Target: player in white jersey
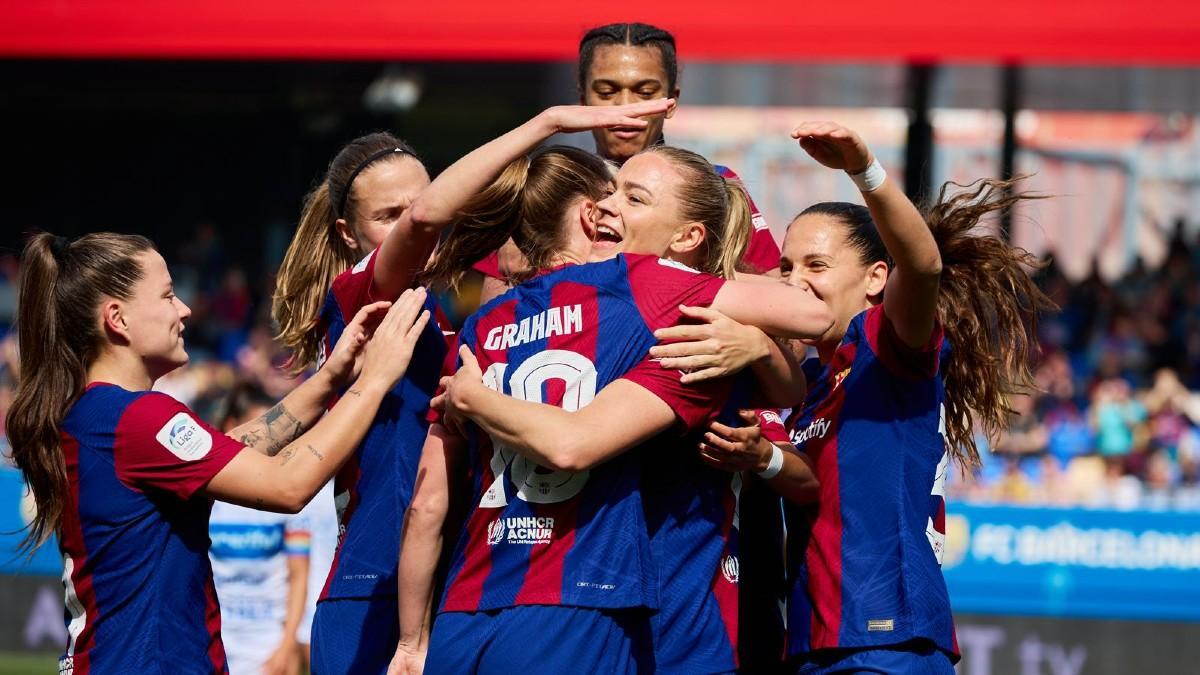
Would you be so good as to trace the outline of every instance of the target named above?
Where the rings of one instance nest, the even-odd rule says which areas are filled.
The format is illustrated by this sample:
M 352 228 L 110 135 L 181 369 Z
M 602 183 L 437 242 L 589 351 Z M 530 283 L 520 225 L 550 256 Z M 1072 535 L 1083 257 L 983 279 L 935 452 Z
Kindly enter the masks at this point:
M 231 675 L 293 675 L 299 673 L 301 653 L 296 635 L 305 612 L 309 581 L 310 522 L 314 511 L 323 505 L 332 512 L 332 505 L 316 498 L 299 513 L 290 515 L 260 511 L 220 501 L 214 503 L 210 519 L 210 554 L 215 586 L 221 610 L 222 632 Z M 258 387 L 244 382 L 230 393 L 220 426 L 227 430 L 267 412 L 273 403 Z

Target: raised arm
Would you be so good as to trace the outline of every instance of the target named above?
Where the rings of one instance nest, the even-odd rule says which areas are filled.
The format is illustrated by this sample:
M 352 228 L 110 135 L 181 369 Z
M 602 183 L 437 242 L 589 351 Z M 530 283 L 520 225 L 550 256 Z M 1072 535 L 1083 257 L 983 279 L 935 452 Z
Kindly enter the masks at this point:
M 428 311 L 421 311 L 425 296 L 423 288 L 405 292 L 389 310 L 364 350 L 362 372 L 330 412 L 309 430 L 287 445 L 275 457 L 253 452 L 239 452 L 206 486 L 206 493 L 214 498 L 263 510 L 298 513 L 353 452 L 369 428 L 385 394 L 405 372 L 416 343 L 429 318 Z
M 659 99 L 620 106 L 560 106 L 549 108 L 522 125 L 464 156 L 441 173 L 412 203 L 380 246 L 376 254 L 373 283 L 379 297 L 390 298 L 396 296 L 411 284 L 414 277 L 426 264 L 442 229 L 453 220 L 467 200 L 490 184 L 510 162 L 525 154 L 556 133 L 586 131 L 601 128 L 622 127 L 643 128 L 649 123 L 642 117 L 664 114 L 674 106 L 674 99 Z
M 459 349 L 463 364 L 453 377 L 442 378 L 447 390 L 434 403 L 471 419 L 490 435 L 493 440 L 549 469 L 561 471 L 582 471 L 597 465 L 670 428 L 676 418 L 675 411 L 663 400 L 638 384 L 623 379 L 607 384 L 589 404 L 574 412 L 546 404 L 523 401 L 484 386 L 478 363 L 466 346 Z
M 820 163 L 831 168 L 844 170 L 852 176 L 864 177 L 869 184 L 862 194 L 880 235 L 894 263 L 889 275 L 884 296 L 884 310 L 901 340 L 910 347 L 921 348 L 927 343 L 933 330 L 942 262 L 936 242 L 924 219 L 895 181 L 885 179 L 876 159 L 859 135 L 852 130 L 832 122 L 811 122 L 802 124 L 792 131 L 792 137 L 799 139 L 801 147 Z
M 388 675 L 403 675 L 421 672 L 430 629 L 435 586 L 434 575 L 443 547 L 443 529 L 452 499 L 452 482 L 450 478 L 458 473 L 466 441 L 436 422 L 430 426 L 416 475 L 412 498 L 404 519 L 398 568 L 399 640 Z

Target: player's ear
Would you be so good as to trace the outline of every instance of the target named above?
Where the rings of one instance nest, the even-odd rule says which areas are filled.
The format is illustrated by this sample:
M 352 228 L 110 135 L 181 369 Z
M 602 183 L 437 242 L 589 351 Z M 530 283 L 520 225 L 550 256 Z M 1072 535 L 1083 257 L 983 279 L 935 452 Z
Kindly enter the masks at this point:
M 125 315 L 125 309 L 122 302 L 112 298 L 106 298 L 101 307 L 101 319 L 106 334 L 113 343 L 120 344 L 128 344 L 130 340 L 130 332 L 128 322 Z
M 351 250 L 356 251 L 359 249 L 359 244 L 354 234 L 352 229 L 344 218 L 338 218 L 335 222 L 336 229 L 339 236 Z
M 678 108 L 678 106 L 680 95 L 680 89 L 677 85 L 671 91 L 669 98 L 675 99 L 676 105 L 666 112 L 666 118 L 668 119 L 672 118 Z
M 868 267 L 866 278 L 866 295 L 870 298 L 874 298 L 883 292 L 886 284 L 889 272 L 888 265 L 882 261 L 877 261 Z
M 676 230 L 669 247 L 672 252 L 678 254 L 686 254 L 697 250 L 703 245 L 706 234 L 706 228 L 701 222 L 692 222 L 684 225 Z

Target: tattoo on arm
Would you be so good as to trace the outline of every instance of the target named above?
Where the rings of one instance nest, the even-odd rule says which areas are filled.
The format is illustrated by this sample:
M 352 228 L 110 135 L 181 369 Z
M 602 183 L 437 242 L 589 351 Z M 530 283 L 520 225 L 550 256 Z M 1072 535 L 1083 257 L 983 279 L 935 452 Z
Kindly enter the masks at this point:
M 351 394 L 357 397 L 361 397 L 361 391 L 351 388 L 353 389 L 348 389 L 346 393 Z
M 307 444 L 306 446 L 309 453 L 316 457 L 319 461 L 323 461 L 325 459 L 324 455 L 314 448 L 311 444 Z
M 294 457 L 296 452 L 295 448 L 290 448 L 290 447 L 282 451 L 281 456 L 282 456 L 281 465 L 285 465 Z
M 245 430 L 237 439 L 245 445 L 268 456 L 275 456 L 283 448 L 302 434 L 306 427 L 280 402 L 258 418 L 243 426 Z

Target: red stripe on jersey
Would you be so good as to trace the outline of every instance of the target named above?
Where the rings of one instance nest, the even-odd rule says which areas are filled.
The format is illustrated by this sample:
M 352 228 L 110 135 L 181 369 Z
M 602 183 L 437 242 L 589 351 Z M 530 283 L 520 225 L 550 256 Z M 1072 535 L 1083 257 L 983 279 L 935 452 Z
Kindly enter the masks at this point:
M 475 504 L 466 526 L 467 534 L 463 564 L 446 590 L 443 611 L 477 611 L 482 596 L 484 585 L 491 570 L 491 546 L 488 542 L 489 526 L 503 515 L 504 509 L 480 506 L 484 496 L 496 481 L 497 474 L 492 468 L 495 449 L 489 437 L 479 429 L 478 466 L 480 477 L 479 490 L 473 497 Z M 473 342 L 466 343 L 476 357 L 482 370 L 486 372 L 494 363 L 507 363 L 508 359 L 503 337 L 503 327 L 515 323 L 516 301 L 508 301 L 495 307 L 476 322 Z M 493 349 L 487 348 L 489 334 L 494 329 L 500 329 L 493 341 Z M 505 383 L 498 382 L 499 390 L 503 392 Z M 507 491 L 507 486 L 502 483 L 498 488 Z M 504 377 L 510 375 L 506 370 Z
M 561 597 L 566 555 L 574 545 L 578 503 L 573 499 L 561 503 L 539 505 L 536 509 L 538 516 L 554 517 L 554 537 L 548 545 L 533 547 L 524 580 L 517 597 L 517 604 L 559 604 Z M 560 282 L 551 291 L 551 307 L 563 307 L 578 304 L 581 310 L 581 331 L 551 336 L 546 341 L 546 350 L 569 350 L 595 361 L 599 326 L 599 309 L 595 287 L 571 282 Z M 561 380 L 552 380 L 545 383 L 544 402 L 561 407 L 567 383 Z
M 63 508 L 62 539 L 60 547 L 64 553 L 70 554 L 73 568 L 69 580 L 77 598 L 84 611 L 84 623 L 76 638 L 71 656 L 75 675 L 85 675 L 90 672 L 90 655 L 95 646 L 95 629 L 99 615 L 79 511 L 80 500 L 79 445 L 77 440 L 65 432 L 60 435 L 67 471 L 70 503 Z
M 488 541 L 489 527 L 497 517 L 502 517 L 503 509 L 484 508 L 476 506 L 467 524 L 467 542 L 464 553 L 464 562 L 447 590 L 443 611 L 477 611 L 483 592 L 483 587 L 491 569 L 490 545 Z M 490 468 L 493 449 L 489 438 L 481 434 L 480 453 L 480 485 L 482 490 L 487 490 L 495 480 L 496 476 Z
M 732 531 L 734 514 L 737 509 L 738 498 L 732 485 L 722 498 L 724 509 L 724 521 L 722 525 L 722 539 L 724 543 L 721 559 L 713 578 L 711 591 L 717 602 L 733 653 L 736 667 L 738 664 L 738 643 L 739 591 L 738 580 L 740 576 L 740 560 L 731 554 L 730 545 L 730 536 Z M 736 476 L 733 480 L 740 482 L 740 478 Z
M 841 562 L 843 530 L 840 497 L 837 433 L 846 389 L 835 379 L 829 383 L 831 391 L 811 417 L 815 420 L 824 417 L 829 423 L 827 436 L 811 439 L 805 443 L 805 452 L 814 459 L 814 469 L 820 483 L 820 498 L 808 548 L 806 552 L 813 606 L 811 641 L 811 649 L 839 647 L 842 604 Z M 853 343 L 842 346 L 836 351 L 827 371 L 829 378 L 838 378 L 840 373 L 854 362 L 857 346 Z
M 220 610 L 212 574 L 210 569 L 205 585 L 206 613 L 206 626 L 209 632 L 210 640 L 208 651 L 208 655 L 215 672 L 220 673 L 225 672 L 227 668 L 227 660 L 221 636 L 221 621 Z
M 896 377 L 908 379 L 927 379 L 935 376 L 938 372 L 940 356 L 944 333 L 941 323 L 936 321 L 928 342 L 919 349 L 906 345 L 895 331 L 894 327 L 884 310 L 884 306 L 880 304 L 867 310 L 863 326 L 868 343 L 880 362 Z
M 554 518 L 554 536 L 548 544 L 531 546 L 529 564 L 521 587 L 514 604 L 561 604 L 565 557 L 574 545 L 577 520 L 577 505 L 573 500 L 564 503 L 539 505 L 536 509 L 537 517 Z

